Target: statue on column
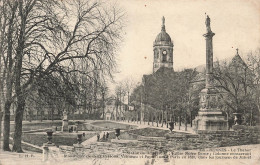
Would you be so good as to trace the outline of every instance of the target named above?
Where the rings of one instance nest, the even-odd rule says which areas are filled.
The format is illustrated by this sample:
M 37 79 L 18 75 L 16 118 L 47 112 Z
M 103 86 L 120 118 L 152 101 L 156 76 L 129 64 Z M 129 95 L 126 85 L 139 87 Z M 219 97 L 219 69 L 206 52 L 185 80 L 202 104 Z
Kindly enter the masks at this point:
M 213 32 L 211 30 L 210 23 L 210 19 L 208 15 L 207 16 L 206 21 L 205 22 L 207 30 L 207 32 Z

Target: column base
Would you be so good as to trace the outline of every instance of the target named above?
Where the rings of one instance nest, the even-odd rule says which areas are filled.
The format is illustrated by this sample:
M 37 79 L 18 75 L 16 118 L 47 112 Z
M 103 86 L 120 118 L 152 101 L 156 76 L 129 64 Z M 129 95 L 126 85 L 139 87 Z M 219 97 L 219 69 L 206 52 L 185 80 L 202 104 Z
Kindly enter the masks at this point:
M 64 132 L 68 132 L 68 120 L 67 119 L 63 119 L 62 126 L 62 130 L 60 131 Z
M 198 116 L 193 120 L 194 128 L 195 131 L 200 130 L 211 130 L 215 131 L 220 130 L 228 130 L 227 125 L 228 121 L 226 120 L 225 120 L 224 116 L 223 116 L 221 111 L 199 111 Z

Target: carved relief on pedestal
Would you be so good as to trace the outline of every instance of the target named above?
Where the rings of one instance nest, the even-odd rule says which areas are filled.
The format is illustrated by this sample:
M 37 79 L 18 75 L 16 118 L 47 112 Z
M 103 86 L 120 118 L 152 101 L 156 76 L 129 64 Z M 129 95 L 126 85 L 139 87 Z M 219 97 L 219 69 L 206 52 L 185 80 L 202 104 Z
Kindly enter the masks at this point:
M 201 94 L 200 97 L 200 107 L 203 109 L 207 108 L 206 107 L 206 95 L 205 94 Z
M 209 109 L 210 107 L 210 96 L 208 95 L 206 95 L 206 108 Z
M 218 108 L 218 103 L 219 99 L 217 95 L 211 95 L 213 94 L 209 95 L 211 94 L 202 93 L 200 96 L 200 105 L 201 109 L 213 109 Z
M 210 105 L 211 103 L 210 108 L 217 108 L 217 101 L 216 96 L 211 96 L 211 98 Z

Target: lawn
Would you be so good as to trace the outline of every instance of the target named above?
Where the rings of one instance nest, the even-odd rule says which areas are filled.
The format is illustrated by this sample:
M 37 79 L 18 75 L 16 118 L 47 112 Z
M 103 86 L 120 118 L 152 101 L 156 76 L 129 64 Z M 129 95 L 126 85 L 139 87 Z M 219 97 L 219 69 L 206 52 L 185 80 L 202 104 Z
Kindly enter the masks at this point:
M 129 130 L 128 133 L 130 133 L 143 136 L 150 137 L 165 137 L 166 134 L 169 133 L 169 130 L 165 130 L 153 128 L 142 128 L 144 129 Z
M 108 121 L 99 121 L 95 122 L 91 123 L 91 124 L 106 128 L 111 129 L 120 128 L 122 130 L 127 130 L 137 128 L 137 126 L 130 125 L 126 124 L 117 123 Z
M 77 134 L 75 133 L 54 133 L 53 136 L 52 141 L 56 146 L 65 145 L 72 146 L 72 145 L 77 143 Z M 35 133 L 24 133 L 22 136 L 22 140 L 29 143 L 39 146 L 41 146 L 48 141 L 47 138 L 47 134 L 44 132 L 37 132 Z M 90 132 L 92 133 L 85 132 L 85 137 L 83 137 L 83 141 L 84 141 L 96 135 L 96 133 Z

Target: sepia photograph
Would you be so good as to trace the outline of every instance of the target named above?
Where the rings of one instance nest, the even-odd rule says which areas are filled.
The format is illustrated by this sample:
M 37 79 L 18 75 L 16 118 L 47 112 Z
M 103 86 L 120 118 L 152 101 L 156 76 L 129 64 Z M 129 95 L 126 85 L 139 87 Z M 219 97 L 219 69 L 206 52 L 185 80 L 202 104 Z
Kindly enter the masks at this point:
M 191 165 L 256 165 L 260 164 L 260 0 L 254 0 L 0 0 L 0 165 L 60 165 Z

